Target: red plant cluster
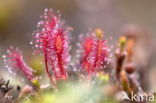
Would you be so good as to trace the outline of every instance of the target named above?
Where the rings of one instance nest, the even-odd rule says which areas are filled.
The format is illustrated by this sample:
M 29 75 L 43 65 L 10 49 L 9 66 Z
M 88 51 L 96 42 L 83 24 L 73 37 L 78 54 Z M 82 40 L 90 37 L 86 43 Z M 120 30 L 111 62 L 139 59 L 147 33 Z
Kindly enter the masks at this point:
M 41 17 L 42 20 L 38 22 L 38 30 L 34 31 L 33 36 L 33 42 L 30 43 L 34 44 L 37 49 L 36 51 L 35 49 L 35 53 L 42 53 L 44 56 L 45 65 L 46 71 L 52 83 L 55 84 L 54 81 L 55 80 L 67 79 L 68 77 L 68 71 L 67 71 L 69 64 L 70 60 L 70 56 L 69 52 L 70 48 L 69 44 L 70 42 L 69 37 L 70 31 L 71 29 L 67 26 L 65 24 L 60 18 L 59 14 L 55 14 L 51 9 L 45 9 L 44 13 Z M 107 41 L 103 39 L 103 32 L 99 29 L 95 30 L 97 31 L 91 33 L 88 35 L 81 38 L 80 51 L 82 51 L 81 54 L 80 64 L 81 66 L 81 70 L 83 70 L 88 74 L 90 75 L 95 74 L 102 69 L 104 69 L 106 64 L 108 61 L 108 57 L 109 47 L 105 46 Z M 11 57 L 12 62 L 15 62 L 15 68 L 20 68 L 23 72 L 28 78 L 30 80 L 32 80 L 33 76 L 32 71 L 25 63 L 23 60 L 21 53 L 18 49 L 12 49 L 9 54 L 9 57 Z
M 22 52 L 17 48 L 9 47 L 11 48 L 7 50 L 7 54 L 8 53 L 5 57 L 5 55 L 2 57 L 6 58 L 4 60 L 8 69 L 10 70 L 10 72 L 14 73 L 18 73 L 18 71 L 19 71 L 25 75 L 28 79 L 28 80 L 33 81 L 34 77 L 35 78 L 33 74 L 33 70 L 28 66 L 27 65 L 23 59 Z
M 46 68 L 46 70 L 50 78 L 52 78 L 51 74 L 54 74 L 55 78 L 58 79 L 66 79 L 67 77 L 67 70 L 66 70 L 68 66 L 70 58 L 69 51 L 69 35 L 68 37 L 69 32 L 69 28 L 64 25 L 63 21 L 60 20 L 60 16 L 59 15 L 55 15 L 51 9 L 45 9 L 44 15 L 40 17 L 42 18 L 42 20 L 38 22 L 39 31 L 38 29 L 34 34 L 35 43 L 37 48 L 40 48 L 40 50 L 44 55 L 45 62 Z

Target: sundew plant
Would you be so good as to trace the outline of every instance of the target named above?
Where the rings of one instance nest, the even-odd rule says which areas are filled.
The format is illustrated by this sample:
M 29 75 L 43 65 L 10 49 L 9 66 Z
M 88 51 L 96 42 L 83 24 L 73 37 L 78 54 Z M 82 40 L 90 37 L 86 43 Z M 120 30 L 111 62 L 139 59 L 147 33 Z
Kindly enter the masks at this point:
M 19 75 L 28 81 L 24 87 L 19 85 L 18 86 L 14 85 L 3 79 L 0 80 L 0 103 L 116 103 L 120 102 L 125 103 L 145 103 L 154 100 L 154 93 L 150 93 L 144 90 L 138 79 L 139 74 L 136 66 L 133 60 L 133 50 L 137 40 L 133 35 L 126 34 L 119 38 L 118 43 L 114 44 L 110 44 L 110 39 L 105 39 L 105 34 L 102 29 L 98 28 L 93 29 L 84 34 L 79 35 L 79 41 L 77 45 L 78 50 L 76 52 L 74 56 L 70 54 L 71 49 L 72 51 L 71 42 L 73 28 L 68 26 L 65 22 L 61 17 L 59 13 L 55 13 L 52 9 L 45 9 L 44 13 L 40 16 L 40 20 L 37 24 L 37 28 L 32 34 L 32 39 L 30 43 L 33 48 L 33 54 L 42 56 L 44 66 L 43 68 L 49 80 L 46 84 L 42 83 L 45 78 L 40 75 L 36 74 L 37 70 L 34 69 L 26 63 L 23 57 L 22 51 L 17 47 L 12 46 L 6 50 L 6 53 L 2 56 L 4 60 L 5 67 L 11 75 L 15 76 Z M 131 99 L 132 97 L 131 93 L 141 93 L 150 99 Z M 73 62 L 70 60 L 76 55 L 78 59 Z M 122 92 L 128 97 L 124 99 Z M 110 56 L 114 53 L 115 54 L 114 59 Z

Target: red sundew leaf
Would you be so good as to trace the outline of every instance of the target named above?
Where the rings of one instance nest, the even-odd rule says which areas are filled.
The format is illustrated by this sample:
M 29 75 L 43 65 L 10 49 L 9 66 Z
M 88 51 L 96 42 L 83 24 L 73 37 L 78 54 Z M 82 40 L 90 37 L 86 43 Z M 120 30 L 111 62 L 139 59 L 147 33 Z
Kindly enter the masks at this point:
M 64 22 L 60 20 L 60 16 L 59 15 L 54 13 L 51 9 L 45 9 L 44 15 L 42 16 L 42 20 L 37 24 L 39 24 L 38 28 L 39 28 L 33 35 L 33 36 L 35 47 L 39 49 L 44 55 L 45 64 L 46 68 L 46 71 L 50 79 L 52 78 L 52 75 L 50 74 L 53 74 L 53 78 L 54 77 L 57 79 L 63 79 L 67 78 L 67 70 L 66 70 L 69 64 L 70 57 L 69 52 L 69 28 L 65 26 L 64 27 Z M 52 73 L 51 72 L 52 70 Z
M 99 36 L 99 33 L 97 37 L 96 35 L 96 32 L 94 33 L 95 32 L 91 33 L 85 37 L 83 37 L 83 41 L 81 41 L 81 43 L 80 47 L 82 52 L 81 53 L 80 62 L 81 68 L 87 72 L 87 74 L 93 74 L 97 73 L 100 69 L 103 69 L 106 64 L 108 57 L 109 51 L 108 53 L 109 49 L 109 46 L 108 48 L 106 43 L 107 41 L 102 38 L 104 36 Z
M 92 55 L 91 54 L 92 58 L 94 57 L 93 61 L 91 63 L 93 66 L 93 71 L 95 71 L 97 69 L 103 68 L 103 67 L 105 64 L 107 60 L 108 54 L 108 47 L 106 45 L 106 41 L 104 40 L 98 40 L 100 39 L 96 40 L 93 46 Z
M 81 43 L 80 48 L 82 52 L 81 54 L 82 56 L 81 55 L 81 59 L 80 63 L 87 72 L 89 72 L 89 70 L 90 66 L 89 68 L 90 64 L 88 61 L 88 58 L 91 53 L 93 44 L 94 42 L 94 37 L 91 35 L 87 35 L 86 37 L 82 37 L 81 40 L 82 40 Z
M 23 73 L 28 79 L 28 80 L 32 81 L 35 77 L 33 74 L 33 72 L 32 68 L 31 68 L 28 66 L 27 65 L 23 59 L 22 52 L 17 48 L 15 48 L 11 47 L 11 48 L 7 50 L 7 54 L 8 53 L 5 57 L 4 59 L 6 66 L 9 70 L 11 70 L 12 73 L 17 73 L 19 71 Z

